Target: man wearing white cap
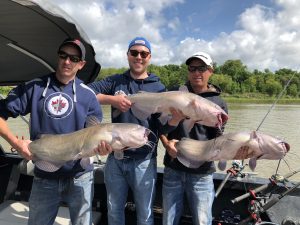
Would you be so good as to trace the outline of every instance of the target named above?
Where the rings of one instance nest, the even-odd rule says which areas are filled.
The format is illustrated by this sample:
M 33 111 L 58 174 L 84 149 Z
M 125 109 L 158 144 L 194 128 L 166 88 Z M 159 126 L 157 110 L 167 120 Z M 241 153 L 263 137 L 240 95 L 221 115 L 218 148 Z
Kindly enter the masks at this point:
M 222 129 L 204 126 L 196 123 L 190 132 L 183 125 L 181 121 L 176 129 L 166 135 L 161 136 L 162 143 L 166 149 L 166 153 L 164 159 L 164 166 L 165 164 L 163 183 L 163 225 L 176 225 L 180 224 L 180 220 L 183 209 L 184 194 L 186 194 L 194 225 L 212 225 L 212 207 L 214 196 L 213 172 L 216 172 L 214 162 L 206 162 L 198 168 L 187 168 L 176 159 L 177 151 L 175 147 L 175 142 L 185 137 L 203 141 L 212 139 L 222 134 L 224 127 Z M 209 79 L 213 73 L 213 62 L 211 58 L 207 53 L 201 52 L 197 52 L 191 56 L 185 61 L 188 68 L 188 80 L 186 84 L 180 87 L 174 88 L 176 90 L 188 91 L 205 98 L 217 104 L 227 112 L 227 107 L 225 103 L 219 96 L 221 92 L 220 88 L 209 83 Z

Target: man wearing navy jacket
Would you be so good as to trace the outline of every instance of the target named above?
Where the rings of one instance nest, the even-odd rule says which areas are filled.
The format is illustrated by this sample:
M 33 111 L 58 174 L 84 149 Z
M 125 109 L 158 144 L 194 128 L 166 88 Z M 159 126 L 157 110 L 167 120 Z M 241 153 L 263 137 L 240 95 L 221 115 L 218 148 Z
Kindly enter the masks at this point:
M 28 148 L 29 143 L 38 138 L 43 134 L 63 134 L 73 132 L 82 129 L 86 126 L 86 121 L 89 116 L 96 117 L 100 122 L 102 119 L 102 110 L 96 98 L 95 93 L 76 77 L 77 72 L 83 68 L 85 64 L 85 48 L 80 40 L 71 38 L 65 40 L 59 47 L 57 52 L 58 60 L 57 71 L 41 77 L 27 82 L 14 88 L 0 104 L 0 135 L 10 143 L 13 148 L 17 150 L 20 155 L 29 160 L 33 158 Z M 51 172 L 47 171 L 47 165 L 42 169 L 35 166 L 33 184 L 29 201 L 29 225 L 50 225 L 54 223 L 58 210 L 60 202 L 65 202 L 69 206 L 71 221 L 73 225 L 85 224 L 86 225 L 92 224 L 91 211 L 93 195 L 93 164 L 89 161 L 82 164 L 82 159 L 68 162 L 55 172 Z M 19 140 L 10 130 L 6 121 L 8 117 L 16 117 L 20 115 L 25 115 L 30 113 L 30 140 Z M 100 147 L 100 143 L 99 148 L 95 149 L 98 153 L 105 154 Z
M 110 154 L 107 160 L 105 170 L 105 181 L 107 192 L 108 219 L 109 225 L 125 225 L 125 216 L 124 211 L 129 187 L 133 192 L 136 208 L 138 225 L 150 225 L 154 224 L 153 211 L 153 203 L 155 195 L 155 185 L 157 173 L 157 161 L 156 163 L 158 137 L 162 129 L 169 129 L 168 125 L 173 126 L 174 118 L 168 121 L 166 128 L 161 125 L 158 119 L 159 115 L 155 114 L 142 121 L 135 117 L 130 109 L 131 103 L 126 97 L 126 95 L 134 94 L 140 91 L 153 92 L 165 92 L 165 87 L 158 77 L 154 74 L 147 72 L 147 68 L 150 62 L 151 56 L 151 49 L 150 42 L 143 37 L 135 37 L 129 44 L 127 53 L 127 57 L 129 68 L 125 73 L 112 75 L 103 80 L 88 85 L 96 92 L 98 100 L 103 104 L 108 104 L 112 106 L 112 122 L 121 123 L 130 123 L 139 124 L 153 131 L 149 136 L 149 142 L 154 144 L 149 145 L 145 145 L 137 149 L 131 149 L 124 151 L 124 155 L 118 155 L 115 153 Z M 121 111 L 122 113 L 115 117 L 113 116 L 115 111 Z

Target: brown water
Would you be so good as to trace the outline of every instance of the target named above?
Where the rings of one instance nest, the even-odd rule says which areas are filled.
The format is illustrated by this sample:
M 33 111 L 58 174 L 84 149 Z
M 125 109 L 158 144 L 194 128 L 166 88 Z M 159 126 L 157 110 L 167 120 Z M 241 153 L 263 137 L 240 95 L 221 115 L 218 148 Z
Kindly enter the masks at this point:
M 300 160 L 300 105 L 276 105 L 270 112 L 260 127 L 259 131 L 282 138 L 289 143 L 291 147 L 290 151 L 285 158 L 286 162 L 281 161 L 278 172 L 283 175 L 289 172 L 300 168 L 299 164 Z M 262 104 L 229 104 L 229 112 L 230 118 L 225 129 L 225 133 L 231 132 L 256 130 L 269 110 L 272 105 Z M 278 161 L 268 160 L 259 160 L 257 163 L 257 167 L 255 171 L 260 177 L 269 177 L 276 172 Z M 29 137 L 28 132 L 28 126 L 19 118 L 15 119 L 9 119 L 9 124 L 14 133 L 20 137 Z M 165 151 L 163 147 L 159 144 L 158 155 L 158 166 L 163 166 L 162 160 Z M 110 122 L 110 108 L 107 106 L 103 107 L 105 117 L 104 122 Z M 0 139 L 0 143 L 5 150 L 10 152 L 10 146 L 2 139 Z M 300 172 L 299 175 L 294 175 L 292 180 L 300 180 Z M 101 157 L 101 160 L 105 161 L 106 157 Z M 230 167 L 230 161 L 226 166 Z M 247 167 L 244 171 L 250 171 Z

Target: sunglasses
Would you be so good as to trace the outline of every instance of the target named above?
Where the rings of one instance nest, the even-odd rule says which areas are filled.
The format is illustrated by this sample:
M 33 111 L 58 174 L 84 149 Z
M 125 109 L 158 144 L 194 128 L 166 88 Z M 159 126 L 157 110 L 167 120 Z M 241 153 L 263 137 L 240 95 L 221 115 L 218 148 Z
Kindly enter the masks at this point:
M 144 51 L 140 51 L 142 52 L 135 50 L 129 50 L 131 56 L 136 57 L 140 54 L 141 58 L 145 58 L 144 59 L 148 57 L 150 54 L 150 52 Z
M 81 61 L 81 58 L 80 57 L 76 55 L 72 55 L 68 54 L 65 52 L 60 50 L 59 52 L 58 50 L 58 57 L 64 60 L 67 60 L 65 59 L 69 58 L 71 62 L 77 63 Z
M 190 72 L 194 72 L 198 71 L 201 72 L 205 72 L 208 68 L 208 66 L 204 65 L 200 66 L 188 66 L 188 71 Z

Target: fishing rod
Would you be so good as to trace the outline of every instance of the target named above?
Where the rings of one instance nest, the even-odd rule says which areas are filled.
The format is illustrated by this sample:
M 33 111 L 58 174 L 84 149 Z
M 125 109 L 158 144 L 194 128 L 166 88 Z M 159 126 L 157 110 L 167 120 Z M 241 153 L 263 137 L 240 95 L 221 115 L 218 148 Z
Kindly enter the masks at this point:
M 296 170 L 286 174 L 283 176 L 278 176 L 278 174 L 274 175 L 269 179 L 271 181 L 268 183 L 263 185 L 252 190 L 249 190 L 249 192 L 238 197 L 230 201 L 234 204 L 237 203 L 251 196 L 254 196 L 252 197 L 256 198 L 256 193 L 257 193 L 275 186 L 279 183 L 284 183 L 282 182 L 288 181 L 286 180 L 299 172 L 300 172 L 300 168 Z
M 245 219 L 238 223 L 238 225 L 244 225 L 253 220 L 255 220 L 261 223 L 259 215 L 262 213 L 266 212 L 267 210 L 273 206 L 282 198 L 300 186 L 300 182 L 298 182 L 290 188 L 281 194 L 277 196 L 271 198 L 268 202 L 261 206 L 256 202 L 252 202 L 254 207 L 253 208 L 254 210 L 249 217 Z
M 227 174 L 220 185 L 219 186 L 215 194 L 215 197 L 216 199 L 223 188 L 230 176 L 238 176 L 243 177 L 246 175 L 241 173 L 245 166 L 242 165 L 239 160 L 235 160 L 232 162 L 232 166 L 231 168 L 227 170 Z

